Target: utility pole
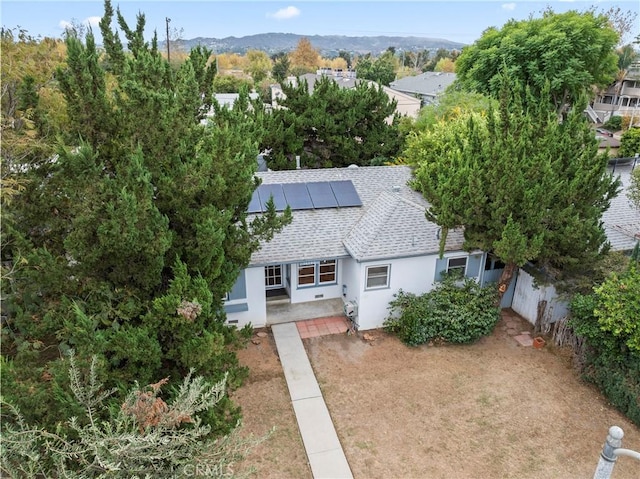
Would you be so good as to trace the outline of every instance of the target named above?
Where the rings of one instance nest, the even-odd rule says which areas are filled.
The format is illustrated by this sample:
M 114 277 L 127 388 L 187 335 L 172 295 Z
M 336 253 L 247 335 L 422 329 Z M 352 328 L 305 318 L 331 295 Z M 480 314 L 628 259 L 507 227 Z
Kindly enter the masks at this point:
M 170 48 L 169 29 L 169 24 L 171 20 L 171 19 L 167 17 L 165 18 L 166 24 L 166 36 L 167 56 L 167 61 L 170 62 Z

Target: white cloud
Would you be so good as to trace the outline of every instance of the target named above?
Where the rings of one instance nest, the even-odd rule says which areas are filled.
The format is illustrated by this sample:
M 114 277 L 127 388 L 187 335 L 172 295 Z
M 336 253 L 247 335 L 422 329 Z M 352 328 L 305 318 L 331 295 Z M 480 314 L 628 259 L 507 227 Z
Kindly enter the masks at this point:
M 101 20 L 101 16 L 93 16 L 86 18 L 83 22 L 83 24 L 87 24 L 94 28 L 98 27 Z
M 81 21 L 74 18 L 70 21 L 66 20 L 60 20 L 58 24 L 60 29 L 65 30 L 68 28 L 73 28 L 74 24 L 77 25 L 83 25 L 87 27 L 91 27 L 93 29 L 97 28 L 101 19 L 101 16 L 90 16 Z
M 508 3 L 502 4 L 502 9 L 509 11 L 511 11 L 515 10 L 516 6 L 516 3 L 515 3 L 511 2 L 513 3 Z
M 279 10 L 274 13 L 267 13 L 267 17 L 276 19 L 277 20 L 287 20 L 299 16 L 301 12 L 299 9 L 293 6 L 289 6 Z

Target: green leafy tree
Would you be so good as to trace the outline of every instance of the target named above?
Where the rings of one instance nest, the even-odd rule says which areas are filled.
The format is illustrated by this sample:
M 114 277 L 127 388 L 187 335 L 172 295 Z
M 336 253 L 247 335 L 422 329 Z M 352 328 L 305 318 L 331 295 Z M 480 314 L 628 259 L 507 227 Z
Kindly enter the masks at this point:
M 444 48 L 439 48 L 436 52 L 431 58 L 427 57 L 423 63 L 423 68 L 422 66 L 423 71 L 434 71 L 438 63 L 444 59 L 450 58 L 448 59 L 454 60 L 453 56 L 453 52 L 448 50 Z
M 246 72 L 250 74 L 255 83 L 259 83 L 267 77 L 273 66 L 269 57 L 265 52 L 258 50 L 250 50 L 246 52 L 247 63 Z
M 471 93 L 453 89 L 449 89 L 443 95 L 439 96 L 437 103 L 428 105 L 421 109 L 415 123 L 415 130 L 422 131 L 430 128 L 440 121 L 449 121 L 461 115 L 474 112 L 486 114 L 491 106 L 497 106 L 496 101 L 489 97 L 478 93 Z
M 640 404 L 637 399 L 640 395 L 640 325 L 637 319 L 640 314 L 640 273 L 637 257 L 624 272 L 611 274 L 603 283 L 594 287 L 591 294 L 577 294 L 571 302 L 571 315 L 570 324 L 577 336 L 584 339 L 585 345 L 582 351 L 583 373 L 586 379 L 596 384 L 607 398 L 612 403 L 631 419 L 635 424 L 640 425 Z
M 1 98 L 1 116 L 2 146 L 1 150 L 2 166 L 0 173 L 3 180 L 15 181 L 14 173 L 24 165 L 39 161 L 42 156 L 53 155 L 56 136 L 60 134 L 67 122 L 65 102 L 55 83 L 54 74 L 58 66 L 63 64 L 66 53 L 66 47 L 62 41 L 46 38 L 39 41 L 30 36 L 27 31 L 3 28 L 0 33 L 0 46 L 2 53 L 0 60 L 2 81 L 0 88 Z
M 598 304 L 594 310 L 594 314 L 597 319 L 601 330 L 621 339 L 630 350 L 640 353 L 640 311 L 640 271 L 635 262 L 627 271 L 620 275 L 614 273 L 601 285 L 594 289 Z
M 289 73 L 290 67 L 290 62 L 288 56 L 284 53 L 276 55 L 272 57 L 273 64 L 272 73 L 273 78 L 279 83 L 283 83 L 287 77 Z
M 622 134 L 620 142 L 619 157 L 633 157 L 640 152 L 640 128 L 630 128 Z
M 617 70 L 617 57 L 614 50 L 619 38 L 618 33 L 611 27 L 607 16 L 589 11 L 582 13 L 574 11 L 558 14 L 549 9 L 540 17 L 519 21 L 511 20 L 500 29 L 489 27 L 473 45 L 464 48 L 456 63 L 457 82 L 466 90 L 488 94 L 497 98 L 501 89 L 500 72 L 506 68 L 511 78 L 529 87 L 535 96 L 546 94 L 550 95 L 555 110 L 559 112 L 566 110 L 567 105 L 574 105 L 582 96 L 591 94 L 593 87 L 606 87 L 614 80 Z
M 308 85 L 304 81 L 296 86 L 282 85 L 286 98 L 278 103 L 284 108 L 275 109 L 267 119 L 267 133 L 262 144 L 263 150 L 269 150 L 268 161 L 271 169 L 295 169 L 295 155 L 300 155 L 304 167 L 340 167 L 352 164 L 367 165 L 376 157 L 393 158 L 403 143 L 398 129 L 395 115 L 395 101 L 390 101 L 384 90 L 360 81 L 353 90 L 341 88 L 332 78 L 324 77 L 315 82 L 313 93 L 309 93 Z
M 105 54 L 99 55 L 91 31 L 83 42 L 72 35 L 67 37 L 67 64 L 55 74 L 68 108 L 69 124 L 63 134 L 73 144 L 59 146 L 57 154 L 21 171 L 27 187 L 11 201 L 10 221 L 2 225 L 10 241 L 2 254 L 21 266 L 13 271 L 10 291 L 6 291 L 9 317 L 3 331 L 2 349 L 8 360 L 3 366 L 3 393 L 16 402 L 29 421 L 53 428 L 66 415 L 71 399 L 63 393 L 66 380 L 59 353 L 74 348 L 80 359 L 97 355 L 106 365 L 102 380 L 110 387 L 119 387 L 137 380 L 147 384 L 163 376 L 183 377 L 191 369 L 208 380 L 217 381 L 227 372 L 231 388 L 238 385 L 246 371 L 239 366 L 233 348 L 242 342 L 237 331 L 226 326 L 222 299 L 259 245 L 290 220 L 290 215 L 278 216 L 274 209 L 249 222 L 246 211 L 257 181 L 254 175 L 259 142 L 263 132 L 258 113 L 252 112 L 245 92 L 232 110 L 219 109 L 205 126 L 201 121 L 212 104 L 212 67 L 207 50 L 198 49 L 175 71 L 159 53 L 155 37 L 149 45 L 144 39 L 144 16 L 140 14 L 135 28 L 130 28 L 118 11 L 117 22 L 126 39 L 126 49 L 111 25 L 114 12 L 107 0 L 101 25 Z M 225 397 L 206 421 L 217 431 L 226 430 L 235 423 L 239 410 Z
M 578 105 L 562 123 L 549 106 L 505 77 L 502 82 L 502 94 L 497 113 L 491 107 L 487 114 L 471 113 L 437 124 L 431 129 L 410 137 L 404 156 L 408 163 L 415 165 L 415 187 L 422 192 L 431 205 L 427 212 L 427 218 L 442 226 L 441 249 L 445 243 L 448 229 L 464 228 L 466 247 L 494 252 L 506 265 L 498 286 L 501 292 L 505 291 L 516 268 L 532 260 L 543 266 L 556 268 L 566 274 L 573 268 L 579 269 L 591 263 L 605 249 L 606 239 L 600 219 L 616 192 L 618 184 L 607 171 L 607 158 L 597 153 L 597 145 Z
M 396 64 L 396 60 L 392 51 L 388 50 L 383 54 L 375 59 L 369 54 L 362 58 L 358 59 L 355 69 L 359 79 L 364 79 L 373 81 L 381 85 L 388 86 L 395 78 Z
M 352 58 L 351 53 L 344 50 L 340 50 L 338 53 L 338 58 L 340 58 L 344 59 L 347 65 L 347 68 L 351 68 L 352 62 Z
M 231 75 L 220 74 L 222 75 L 216 75 L 213 81 L 213 89 L 215 93 L 239 93 L 243 89 L 250 89 L 254 86 L 252 80 Z

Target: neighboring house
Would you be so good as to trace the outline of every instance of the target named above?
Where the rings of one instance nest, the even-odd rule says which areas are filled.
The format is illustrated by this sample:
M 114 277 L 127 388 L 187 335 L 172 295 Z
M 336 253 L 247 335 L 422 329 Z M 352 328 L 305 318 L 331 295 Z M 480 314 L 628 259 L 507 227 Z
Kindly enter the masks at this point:
M 608 137 L 599 136 L 595 137 L 599 140 L 598 148 L 599 152 L 608 152 L 609 158 L 617 158 L 619 149 L 621 144 L 619 139 L 612 137 Z
M 611 202 L 610 208 L 604 213 L 602 219 L 607 238 L 611 246 L 611 251 L 618 251 L 626 253 L 630 253 L 640 239 L 640 210 L 635 207 L 630 201 L 627 196 L 627 191 L 631 183 L 631 173 L 634 168 L 640 167 L 640 165 L 635 165 L 632 160 L 630 163 L 616 165 L 614 175 L 619 176 L 622 186 L 620 193 Z
M 239 93 L 217 93 L 213 96 L 220 106 L 225 107 L 232 109 L 235 102 L 239 97 Z M 255 100 L 259 98 L 259 94 L 255 92 L 248 93 L 251 100 Z
M 629 117 L 632 125 L 640 125 L 640 63 L 634 63 L 628 70 L 626 76 L 622 79 L 617 81 L 613 84 L 605 91 L 597 96 L 591 106 L 593 110 L 597 115 L 597 122 L 603 123 L 613 116 L 624 116 Z
M 232 109 L 235 102 L 239 97 L 239 93 L 216 93 L 214 95 L 215 99 L 220 106 L 225 108 Z M 248 94 L 251 100 L 255 100 L 259 98 L 259 94 L 254 92 Z M 214 114 L 214 110 L 213 105 L 207 113 L 206 117 L 212 117 Z M 207 120 L 205 117 L 200 124 L 206 124 Z
M 284 298 L 290 304 L 340 300 L 355 313 L 355 321 L 361 330 L 381 327 L 388 313 L 388 304 L 400 289 L 418 294 L 428 291 L 441 279 L 441 272 L 457 270 L 481 282 L 485 270 L 498 266 L 492 261 L 486 269 L 486 255 L 480 251 L 467 252 L 462 250 L 463 236 L 460 231 L 449 232 L 443 258 L 439 258 L 440 227 L 425 219 L 425 209 L 428 205 L 423 196 L 406 185 L 411 177 L 411 168 L 404 166 L 382 166 L 276 171 L 257 173 L 262 181 L 249 206 L 249 213 L 261 211 L 264 203 L 272 194 L 277 208 L 281 210 L 288 204 L 292 207 L 293 221 L 252 256 L 249 266 L 242 272 L 225 302 L 228 322 L 240 327 L 249 323 L 258 328 L 277 322 L 277 317 L 270 317 L 268 305 L 271 298 Z
M 390 88 L 396 91 L 421 99 L 421 106 L 435 104 L 439 95 L 441 95 L 455 80 L 457 76 L 453 73 L 435 72 L 426 72 L 419 75 L 406 77 L 391 82 Z
M 310 73 L 299 76 L 300 80 L 306 81 L 309 89 L 309 94 L 313 94 L 315 82 L 324 76 L 328 76 L 334 79 L 341 88 L 354 89 L 359 82 L 367 82 L 370 86 L 381 87 L 377 83 L 370 81 L 357 79 L 355 71 L 348 71 L 325 69 L 319 69 L 315 74 Z M 391 100 L 397 100 L 396 113 L 402 116 L 408 116 L 416 119 L 421 106 L 420 100 L 414 96 L 405 94 L 382 85 L 382 89 Z M 272 98 L 272 104 L 275 108 L 279 102 L 286 97 L 281 86 L 276 84 L 271 86 Z M 295 86 L 298 81 L 296 77 L 290 77 L 286 80 Z

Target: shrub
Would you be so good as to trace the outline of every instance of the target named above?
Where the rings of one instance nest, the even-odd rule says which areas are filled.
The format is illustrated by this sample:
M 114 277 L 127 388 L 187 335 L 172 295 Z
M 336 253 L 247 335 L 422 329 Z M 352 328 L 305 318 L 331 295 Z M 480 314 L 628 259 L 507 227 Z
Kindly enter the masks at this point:
M 456 280 L 452 278 L 446 278 L 435 289 L 420 296 L 400 290 L 389 304 L 390 313 L 383 326 L 386 330 L 396 334 L 404 343 L 414 346 L 431 341 L 441 341 L 449 343 L 471 343 L 483 336 L 490 334 L 499 318 L 499 309 L 496 305 L 496 295 L 495 288 L 483 288 L 472 279 Z
M 617 131 L 621 130 L 622 126 L 622 122 L 623 120 L 621 116 L 612 116 L 607 122 L 603 124 L 603 127 L 611 131 Z
M 254 445 L 263 439 L 239 439 L 235 428 L 230 435 L 217 439 L 210 438 L 210 426 L 202 424 L 200 414 L 214 407 L 225 395 L 225 379 L 211 386 L 201 377 L 187 376 L 178 388 L 172 400 L 165 402 L 161 397 L 161 389 L 168 379 L 143 387 L 136 385 L 119 407 L 111 411 L 106 411 L 104 401 L 114 390 L 105 391 L 97 380 L 95 357 L 85 378 L 71 355 L 70 368 L 70 387 L 78 404 L 82 406 L 83 414 L 68 420 L 72 435 L 66 435 L 28 424 L 18 409 L 10 403 L 0 398 L 2 417 L 2 437 L 1 446 L 2 472 L 12 477 L 108 477 L 112 478 L 149 477 L 182 477 L 194 475 L 205 477 L 228 478 L 235 477 L 233 466 Z M 107 415 L 107 420 L 101 419 L 101 412 Z
M 637 266 L 632 263 L 626 272 L 619 274 L 612 274 L 601 285 L 594 288 L 594 293 L 587 295 L 576 295 L 571 303 L 571 316 L 570 324 L 577 336 L 584 338 L 585 346 L 581 361 L 584 365 L 582 373 L 584 378 L 597 386 L 611 403 L 640 427 L 640 329 L 637 321 L 640 305 L 640 272 Z
M 631 128 L 624 132 L 621 137 L 620 143 L 619 156 L 622 157 L 634 157 L 636 153 L 640 153 L 640 128 Z

